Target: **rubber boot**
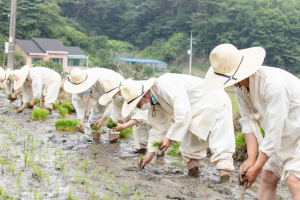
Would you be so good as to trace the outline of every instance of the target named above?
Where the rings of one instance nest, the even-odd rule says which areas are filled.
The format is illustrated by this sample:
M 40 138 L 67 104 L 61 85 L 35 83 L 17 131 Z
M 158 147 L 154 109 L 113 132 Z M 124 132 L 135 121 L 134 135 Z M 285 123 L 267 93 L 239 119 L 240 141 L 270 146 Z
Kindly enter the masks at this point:
M 191 158 L 189 162 L 187 163 L 188 169 L 188 175 L 194 177 L 199 177 L 199 161 L 200 160 Z

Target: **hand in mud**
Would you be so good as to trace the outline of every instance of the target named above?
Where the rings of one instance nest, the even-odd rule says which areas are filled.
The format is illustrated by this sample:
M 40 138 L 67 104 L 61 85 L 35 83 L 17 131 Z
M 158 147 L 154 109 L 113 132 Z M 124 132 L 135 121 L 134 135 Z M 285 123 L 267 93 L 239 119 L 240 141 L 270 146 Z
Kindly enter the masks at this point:
M 125 129 L 123 124 L 117 123 L 117 126 L 113 128 L 114 133 L 115 132 L 119 132 Z
M 140 167 L 140 169 L 143 169 L 145 165 L 151 161 L 155 153 L 153 152 L 149 152 L 143 157 L 142 161 L 142 165 L 138 167 Z M 141 162 L 139 159 L 139 164 Z
M 17 95 L 15 94 L 16 93 L 12 94 L 11 98 L 12 100 L 16 99 Z
M 101 127 L 103 123 L 103 122 L 102 118 L 99 119 L 93 124 L 98 126 Z
M 245 176 L 243 177 L 242 178 L 241 174 L 245 174 L 249 169 L 250 168 L 254 166 L 255 160 L 254 162 L 248 159 L 249 160 L 247 160 L 240 166 L 239 171 L 240 175 L 240 179 L 242 182 L 242 183 L 246 181 L 247 180 Z
M 36 100 L 34 99 L 30 101 L 30 105 L 29 106 L 30 108 L 34 107 L 34 106 L 36 102 Z
M 255 182 L 256 179 L 261 169 L 255 167 L 255 166 L 253 167 L 252 167 L 248 170 L 246 174 L 246 178 L 248 181 L 247 188 L 250 188 L 253 182 Z
M 158 148 L 162 151 L 166 151 L 169 147 L 171 144 L 172 140 L 171 140 L 165 136 L 165 137 L 160 140 L 161 146 Z
M 79 123 L 78 123 L 77 127 L 81 128 L 83 131 L 84 129 L 84 120 L 83 119 L 79 119 Z M 81 123 L 81 127 L 80 126 Z
M 25 109 L 21 107 L 21 109 L 20 107 L 17 111 L 17 114 L 21 113 L 21 112 Z

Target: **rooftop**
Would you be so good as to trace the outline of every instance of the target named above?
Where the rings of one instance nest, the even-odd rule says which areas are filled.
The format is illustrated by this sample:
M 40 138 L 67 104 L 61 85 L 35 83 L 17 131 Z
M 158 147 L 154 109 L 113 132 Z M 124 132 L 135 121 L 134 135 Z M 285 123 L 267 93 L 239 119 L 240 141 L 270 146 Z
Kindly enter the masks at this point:
M 159 60 L 146 59 L 130 58 L 122 58 L 118 57 L 116 58 L 127 62 L 133 62 L 148 63 L 161 63 L 166 64 L 166 62 L 158 61 Z

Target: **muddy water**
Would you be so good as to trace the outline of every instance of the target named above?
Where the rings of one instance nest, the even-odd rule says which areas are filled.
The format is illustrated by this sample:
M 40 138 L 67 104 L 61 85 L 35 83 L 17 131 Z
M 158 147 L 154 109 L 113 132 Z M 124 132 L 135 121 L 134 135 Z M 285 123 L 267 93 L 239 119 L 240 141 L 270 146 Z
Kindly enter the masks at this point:
M 133 141 L 130 137 L 115 144 L 109 144 L 108 135 L 104 129 L 100 142 L 95 143 L 90 134 L 91 130 L 86 128 L 86 134 L 71 132 L 56 132 L 54 124 L 59 115 L 55 110 L 45 121 L 34 121 L 30 119 L 31 111 L 29 109 L 18 115 L 16 113 L 16 109 L 20 104 L 19 100 L 10 104 L 2 90 L 0 96 L 0 115 L 5 116 L 0 119 L 0 154 L 4 160 L 2 165 L 0 158 L 0 185 L 8 196 L 18 199 L 53 199 L 65 200 L 69 198 L 74 199 L 239 199 L 240 188 L 237 181 L 238 165 L 232 173 L 230 182 L 223 184 L 218 184 L 219 179 L 215 164 L 209 162 L 208 158 L 201 161 L 200 178 L 192 178 L 188 176 L 186 167 L 181 164 L 181 157 L 172 157 L 168 156 L 155 158 L 147 165 L 145 170 L 138 170 L 136 166 L 139 156 L 133 153 L 134 149 Z M 290 194 L 285 183 L 280 182 L 278 192 L 278 199 L 291 199 Z M 246 199 L 255 199 L 259 184 L 257 180 L 251 189 L 247 190 Z M 18 125 L 18 130 L 13 130 L 13 124 Z M 41 168 L 39 175 L 33 169 Z M 69 118 L 76 118 L 75 114 L 71 114 Z M 26 152 L 28 164 L 24 162 Z M 8 107 L 12 105 L 13 111 Z M 98 150 L 95 155 L 94 149 Z M 24 148 L 24 138 L 26 142 Z

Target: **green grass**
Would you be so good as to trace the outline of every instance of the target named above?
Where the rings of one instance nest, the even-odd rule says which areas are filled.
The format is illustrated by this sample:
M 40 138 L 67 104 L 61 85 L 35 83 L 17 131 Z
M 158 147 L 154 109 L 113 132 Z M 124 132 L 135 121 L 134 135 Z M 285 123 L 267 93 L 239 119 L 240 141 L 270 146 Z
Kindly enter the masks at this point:
M 59 107 L 60 118 L 64 118 L 68 117 L 68 114 L 69 112 L 67 108 Z
M 40 104 L 40 99 L 38 97 L 36 101 L 36 106 L 38 106 L 39 108 Z
M 58 106 L 59 111 L 62 107 L 63 108 L 67 109 L 69 113 L 70 113 L 74 111 L 74 107 L 73 106 L 68 104 L 68 103 L 65 102 L 61 104 Z
M 11 95 L 12 97 L 12 94 L 8 94 L 7 98 L 8 100 L 12 100 Z
M 26 102 L 25 104 L 26 108 L 29 108 L 30 104 L 30 102 Z
M 63 131 L 72 131 L 76 130 L 77 124 L 78 126 L 79 121 L 75 119 L 60 119 L 55 122 L 55 126 L 56 130 Z
M 108 120 L 108 125 L 107 126 L 108 128 L 112 128 L 117 126 L 117 123 L 115 122 L 110 118 Z
M 58 108 L 59 104 L 60 103 L 56 100 L 54 104 L 52 105 L 53 109 L 54 109 Z
M 177 141 L 176 142 L 174 141 L 170 149 L 168 150 L 167 155 L 176 156 L 180 155 L 180 151 L 179 149 L 181 142 Z
M 151 143 L 152 145 L 152 147 L 160 147 L 161 145 L 161 143 L 157 141 L 155 141 Z
M 35 108 L 32 113 L 32 114 L 31 118 L 34 120 L 42 120 L 48 117 L 49 113 L 50 112 L 46 109 L 40 108 Z
M 246 145 L 246 141 L 243 132 L 242 134 L 241 132 L 237 134 L 236 137 L 235 141 L 237 149 L 238 148 L 243 148 L 244 147 L 245 149 Z
M 99 132 L 97 131 L 101 128 L 97 125 L 93 125 L 92 129 L 94 133 L 95 132 Z
M 120 139 L 128 137 L 130 135 L 132 135 L 132 128 L 131 127 L 126 129 L 125 129 L 121 131 L 120 130 L 119 139 Z

